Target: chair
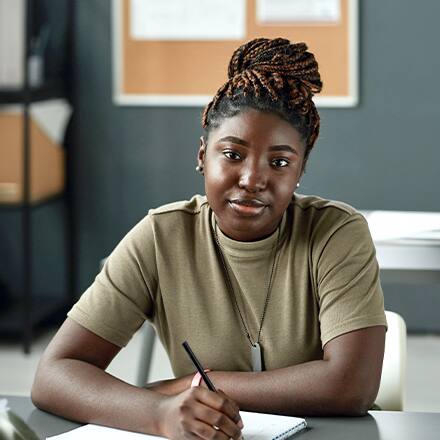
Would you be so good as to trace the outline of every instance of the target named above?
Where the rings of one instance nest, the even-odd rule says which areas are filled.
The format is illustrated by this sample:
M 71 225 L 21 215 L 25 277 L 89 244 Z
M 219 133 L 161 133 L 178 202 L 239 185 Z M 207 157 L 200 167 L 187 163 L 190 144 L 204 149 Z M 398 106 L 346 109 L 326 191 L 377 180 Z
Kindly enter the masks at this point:
M 136 381 L 135 385 L 141 387 L 148 383 L 148 379 L 150 371 L 153 350 L 155 338 L 155 332 L 152 326 L 147 320 L 143 325 L 139 331 L 141 332 L 143 342 L 141 348 L 140 355 L 140 359 L 138 364 L 138 368 L 136 376 Z
M 381 409 L 399 411 L 403 410 L 404 395 L 405 387 L 406 361 L 406 326 L 404 320 L 399 314 L 390 311 L 386 311 L 386 317 L 388 325 L 388 329 L 386 334 L 385 349 L 381 380 L 378 395 L 376 399 L 376 403 Z

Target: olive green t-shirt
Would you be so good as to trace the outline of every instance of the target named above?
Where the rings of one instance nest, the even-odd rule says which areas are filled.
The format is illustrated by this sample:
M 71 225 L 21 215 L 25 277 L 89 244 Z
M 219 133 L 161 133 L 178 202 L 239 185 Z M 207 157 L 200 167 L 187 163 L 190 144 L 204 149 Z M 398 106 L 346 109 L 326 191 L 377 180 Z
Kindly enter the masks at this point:
M 324 345 L 337 336 L 357 329 L 386 324 L 383 299 L 374 247 L 366 221 L 361 214 L 348 205 L 311 196 L 295 195 L 278 229 L 269 237 L 255 242 L 238 242 L 227 237 L 217 228 L 218 239 L 227 267 L 222 264 L 214 234 L 214 216 L 205 197 L 196 195 L 190 201 L 178 202 L 154 209 L 127 234 L 108 258 L 101 272 L 68 314 L 76 322 L 105 339 L 119 346 L 124 346 L 146 318 L 151 321 L 168 354 L 176 377 L 191 373 L 194 369 L 181 345 L 187 339 L 205 367 L 214 370 L 251 371 L 250 342 L 246 336 L 238 311 L 238 307 L 253 340 L 257 339 L 267 294 L 271 269 L 275 258 L 274 273 L 260 338 L 265 369 L 275 369 L 322 358 Z M 233 289 L 227 288 L 225 269 L 229 274 Z

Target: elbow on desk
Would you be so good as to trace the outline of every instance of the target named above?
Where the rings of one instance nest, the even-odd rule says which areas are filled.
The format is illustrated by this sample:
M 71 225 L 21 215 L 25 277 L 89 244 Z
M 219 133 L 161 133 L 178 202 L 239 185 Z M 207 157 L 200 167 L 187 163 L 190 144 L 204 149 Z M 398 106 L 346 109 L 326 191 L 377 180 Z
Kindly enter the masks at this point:
M 338 411 L 336 415 L 345 416 L 351 416 L 355 417 L 364 416 L 368 413 L 368 411 L 374 403 L 374 399 L 370 399 L 363 396 L 345 396 L 339 397 L 337 405 Z
M 32 403 L 39 409 L 47 411 L 51 411 L 50 404 L 50 397 L 52 394 L 50 389 L 50 385 L 47 381 L 49 376 L 45 375 L 42 375 L 41 368 L 41 364 L 37 370 L 31 389 L 31 395 L 30 395 Z
M 363 416 L 367 414 L 369 409 L 373 406 L 377 393 L 377 388 L 371 384 L 367 387 L 365 383 L 363 386 L 355 385 L 351 383 L 347 383 L 342 387 L 336 387 L 333 391 L 333 403 L 337 413 L 333 415 L 346 416 Z
M 40 388 L 42 388 L 37 377 L 34 380 L 31 390 L 31 400 L 34 405 L 35 406 L 40 409 L 44 410 L 46 409 L 45 400 L 44 401 L 45 392 Z
M 374 374 L 369 371 L 367 375 L 363 370 L 357 368 L 348 370 L 338 366 L 329 377 L 328 387 L 326 387 L 326 394 L 330 402 L 329 406 L 336 411 L 333 415 L 344 416 L 362 416 L 366 415 L 373 405 L 378 393 L 380 382 L 380 374 Z
M 56 395 L 46 384 L 34 383 L 31 389 L 31 393 L 30 397 L 32 402 L 34 406 L 41 410 L 51 413 L 56 414 L 63 416 L 63 401 L 56 397 Z
M 32 402 L 34 406 L 40 409 L 44 409 L 42 404 L 40 400 L 38 392 L 36 391 L 34 385 L 31 390 L 31 394 L 30 397 Z

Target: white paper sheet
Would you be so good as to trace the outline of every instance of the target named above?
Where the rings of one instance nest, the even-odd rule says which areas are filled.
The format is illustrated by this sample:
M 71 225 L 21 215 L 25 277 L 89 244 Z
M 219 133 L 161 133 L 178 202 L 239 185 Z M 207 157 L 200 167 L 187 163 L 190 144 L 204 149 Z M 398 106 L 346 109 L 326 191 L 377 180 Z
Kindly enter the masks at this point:
M 131 0 L 131 15 L 130 34 L 133 39 L 144 40 L 237 40 L 245 38 L 245 24 L 246 0 Z
M 62 146 L 67 125 L 72 112 L 72 109 L 67 100 L 61 99 L 56 99 L 54 100 L 42 101 L 37 103 L 33 103 L 31 107 L 31 115 L 33 118 L 40 126 L 54 143 Z
M 47 440 L 122 440 L 145 440 L 149 439 L 160 440 L 165 438 L 159 437 L 126 431 L 90 424 L 88 424 L 59 435 L 48 437 Z
M 243 435 L 246 440 L 266 440 L 274 438 L 288 438 L 281 433 L 288 433 L 292 435 L 306 427 L 306 421 L 300 418 L 267 414 L 260 414 L 241 411 L 241 416 L 244 424 Z M 47 440 L 131 440 L 164 440 L 164 438 L 160 437 L 130 432 L 89 424 L 75 429 L 66 433 L 47 438 Z
M 262 23 L 285 22 L 337 22 L 340 20 L 341 12 L 340 0 L 257 0 L 257 20 Z

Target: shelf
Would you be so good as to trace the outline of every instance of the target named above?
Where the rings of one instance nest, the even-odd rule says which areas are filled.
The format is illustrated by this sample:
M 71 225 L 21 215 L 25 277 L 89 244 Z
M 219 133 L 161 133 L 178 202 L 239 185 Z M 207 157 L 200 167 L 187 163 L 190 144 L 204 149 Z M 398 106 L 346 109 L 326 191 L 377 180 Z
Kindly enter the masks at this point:
M 33 299 L 33 304 L 30 315 L 31 325 L 35 326 L 58 315 L 65 314 L 69 306 L 65 300 L 51 297 L 37 297 Z M 0 313 L 0 337 L 23 332 L 24 321 L 23 306 L 22 302 L 16 301 L 18 302 Z
M 12 203 L 0 202 L 0 211 L 12 211 L 22 209 L 26 206 L 30 208 L 30 209 L 37 208 L 41 207 L 48 204 L 61 200 L 66 195 L 63 193 L 61 193 L 35 201 L 29 202 L 31 203 L 26 204 L 22 202 L 18 203 Z
M 65 189 L 66 171 L 64 150 L 55 148 L 35 123 L 32 104 L 55 99 L 70 99 L 69 74 L 72 67 L 66 63 L 73 55 L 73 32 L 74 2 L 69 0 L 56 7 L 34 0 L 24 0 L 23 5 L 24 10 L 23 49 L 24 82 L 18 87 L 10 87 L 0 86 L 0 105 L 2 112 L 0 134 L 7 148 L 1 158 L 3 167 L 8 172 L 1 176 L 0 189 L 0 214 L 9 216 L 9 212 L 21 212 L 20 225 L 21 234 L 21 271 L 20 275 L 21 288 L 10 307 L 0 308 L 0 336 L 22 334 L 24 353 L 30 353 L 33 333 L 40 325 L 54 322 L 53 318 L 64 318 L 68 305 L 73 303 L 72 293 L 76 291 L 75 280 L 75 230 L 73 222 L 73 207 L 70 188 Z M 61 298 L 34 293 L 33 258 L 34 243 L 33 232 L 33 210 L 61 199 L 66 207 L 63 209 L 66 256 L 66 294 Z M 58 63 L 54 62 L 52 69 L 47 70 L 49 78 L 39 87 L 31 87 L 28 81 L 31 77 L 27 71 L 33 44 L 42 38 L 44 29 L 50 29 L 49 40 L 57 44 L 45 44 L 44 48 L 64 51 L 57 59 L 56 53 L 44 53 L 48 58 L 54 56 Z
M 31 88 L 27 91 L 23 88 L 0 88 L 0 104 L 18 104 L 26 102 L 36 102 L 46 100 L 66 97 L 67 93 L 66 87 L 63 81 L 59 80 L 52 80 L 40 87 L 36 88 Z

